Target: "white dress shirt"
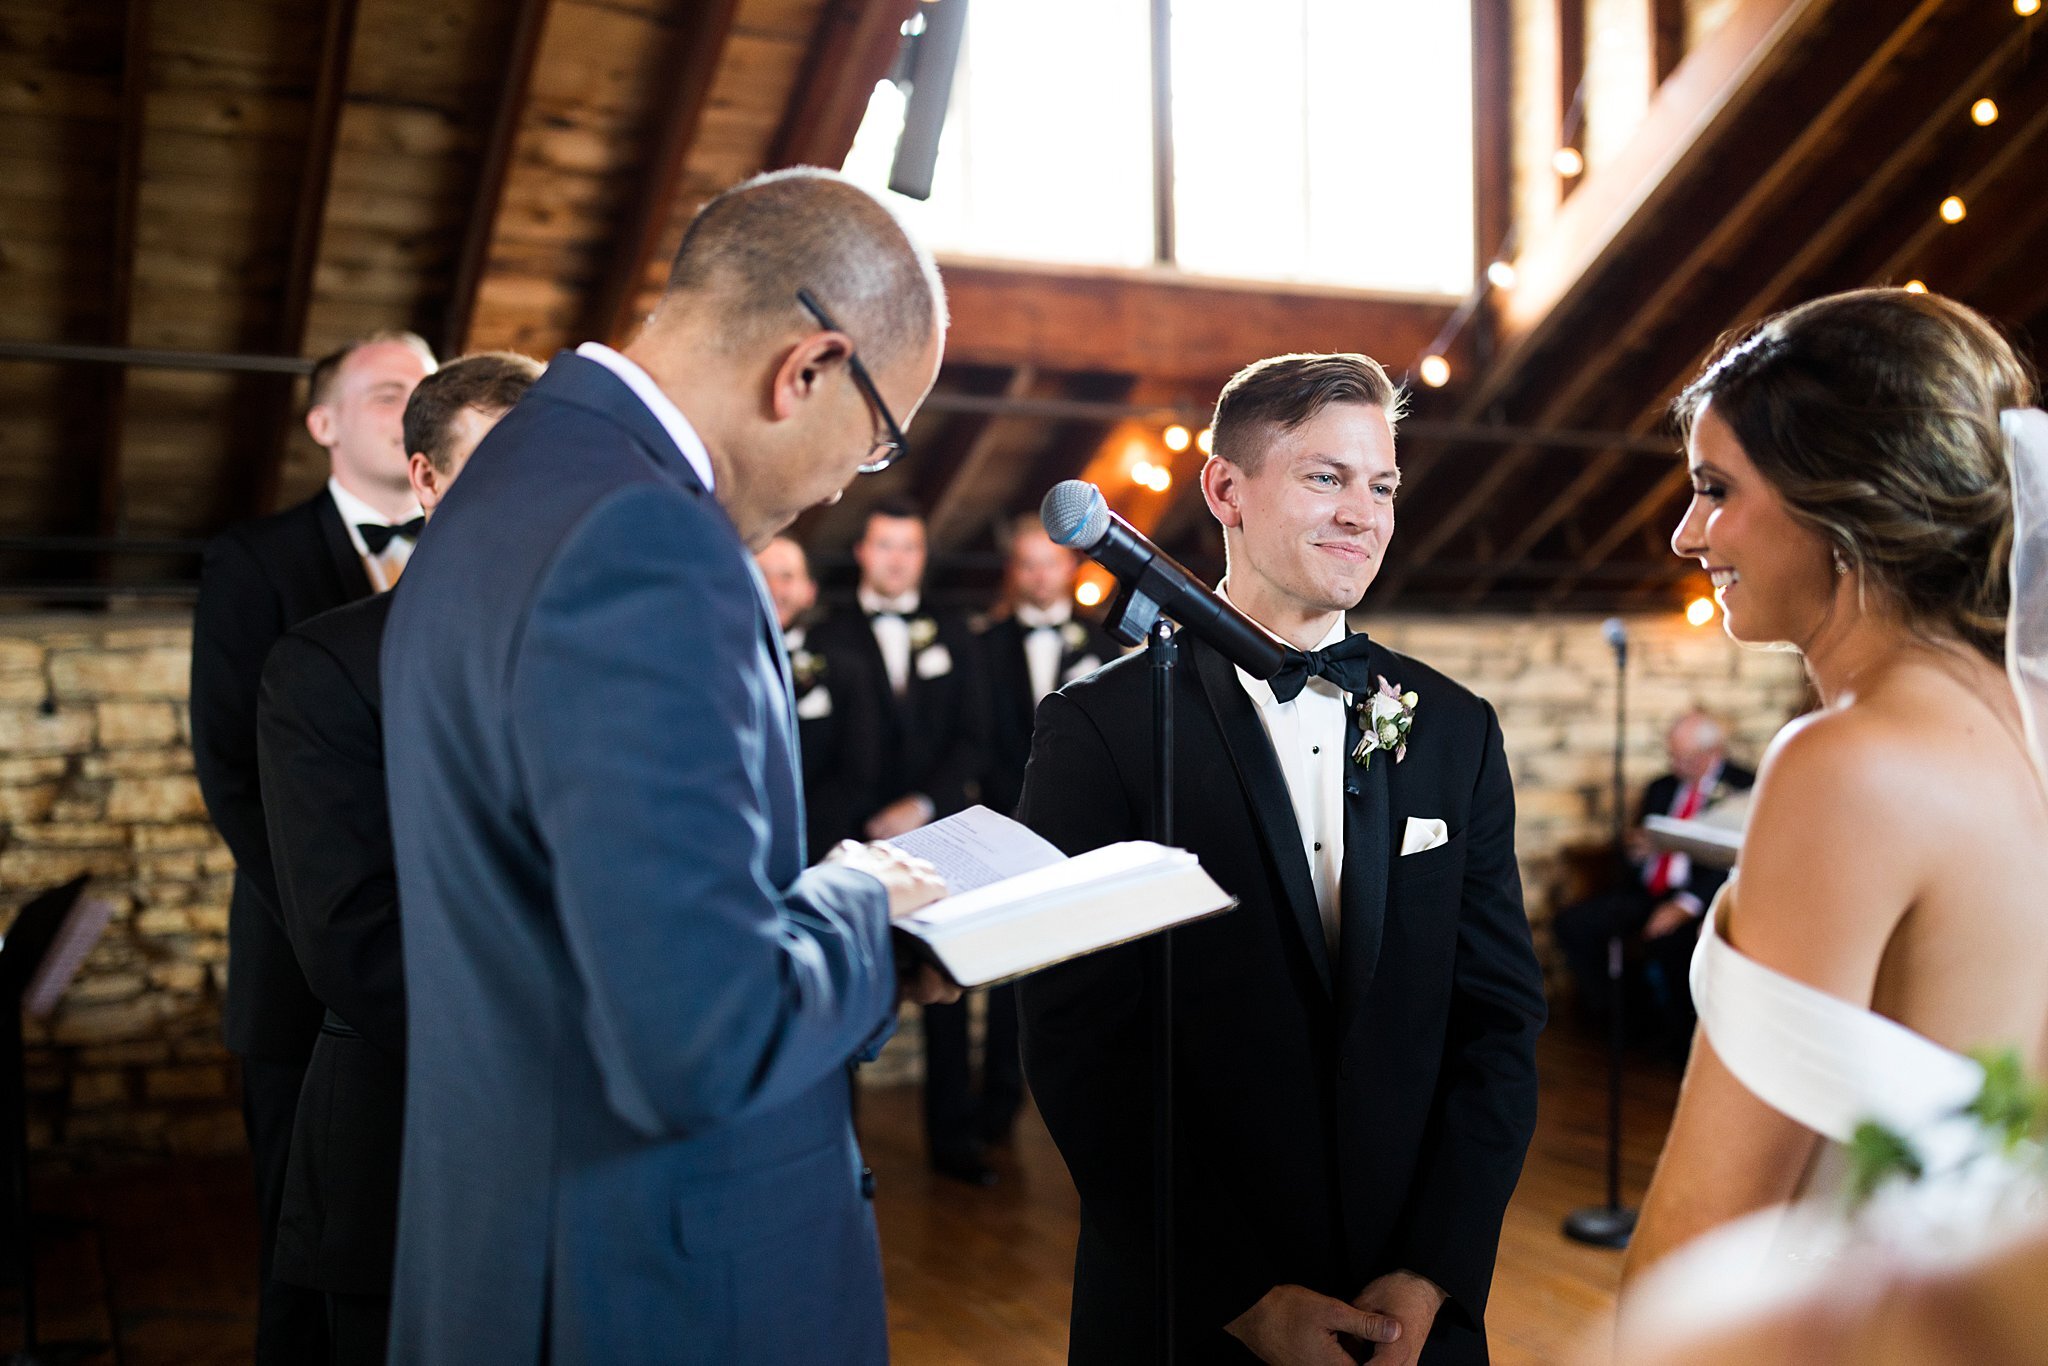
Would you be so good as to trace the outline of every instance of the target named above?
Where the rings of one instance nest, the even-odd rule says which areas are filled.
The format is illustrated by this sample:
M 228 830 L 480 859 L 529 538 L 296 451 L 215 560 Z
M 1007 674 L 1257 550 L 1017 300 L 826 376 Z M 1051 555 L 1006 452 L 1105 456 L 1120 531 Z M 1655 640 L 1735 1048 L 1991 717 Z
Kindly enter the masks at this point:
M 1059 665 L 1066 651 L 1062 630 L 1072 618 L 1072 605 L 1062 601 L 1047 609 L 1040 609 L 1021 603 L 1015 608 L 1015 616 L 1023 632 L 1023 642 L 1034 706 L 1058 686 Z
M 707 447 L 683 413 L 642 368 L 614 349 L 597 342 L 587 342 L 577 347 L 576 354 L 601 364 L 618 376 L 649 409 L 681 452 L 707 491 L 713 490 L 713 472 Z
M 375 592 L 383 592 L 394 586 L 409 560 L 414 548 L 414 541 L 407 537 L 394 535 L 380 554 L 372 555 L 359 528 L 363 524 L 382 526 L 400 525 L 424 515 L 416 501 L 408 511 L 395 520 L 372 507 L 342 486 L 337 479 L 330 477 L 328 489 L 342 518 L 349 538 L 362 563 Z
M 1312 676 L 1294 700 L 1280 703 L 1268 682 L 1256 679 L 1240 669 L 1235 671 L 1242 686 L 1252 699 L 1274 749 L 1291 798 L 1328 947 L 1334 962 L 1338 942 L 1345 825 L 1344 771 L 1348 696 L 1327 679 Z M 1328 648 L 1346 637 L 1346 624 L 1341 614 L 1317 648 Z
M 917 613 L 920 603 L 919 593 L 912 591 L 893 598 L 882 596 L 863 586 L 857 590 L 857 600 L 868 621 L 881 653 L 892 692 L 900 698 L 906 692 L 910 667 L 911 646 L 909 632 L 909 618 Z

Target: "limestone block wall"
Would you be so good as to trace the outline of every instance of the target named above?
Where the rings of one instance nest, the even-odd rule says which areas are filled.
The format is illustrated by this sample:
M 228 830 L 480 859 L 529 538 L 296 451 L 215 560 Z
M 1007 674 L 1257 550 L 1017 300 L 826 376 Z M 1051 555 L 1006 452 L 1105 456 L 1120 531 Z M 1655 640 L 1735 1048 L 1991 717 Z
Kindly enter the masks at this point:
M 233 860 L 208 824 L 192 771 L 186 701 L 190 622 L 180 613 L 0 616 L 0 924 L 34 892 L 87 871 L 117 917 L 54 1017 L 28 1027 L 33 1143 L 48 1155 L 72 1160 L 232 1150 L 242 1141 L 233 1064 L 220 1043 L 219 1010 L 226 969 L 226 920 Z M 1486 695 L 1500 711 L 1520 812 L 1518 836 L 1532 919 L 1541 924 L 1551 911 L 1541 894 L 1562 847 L 1606 835 L 1614 695 L 1611 657 L 1592 618 L 1527 619 L 1479 616 L 1377 619 L 1361 613 L 1359 625 Z M 1792 657 L 1739 650 L 1712 628 L 1697 630 L 1666 618 L 1633 618 L 1628 777 L 1633 789 L 1661 770 L 1661 734 L 1671 718 L 1696 701 L 1720 709 L 1737 730 L 1739 754 L 1750 760 L 1799 703 L 1803 685 Z M 879 1083 L 915 1076 L 918 1060 L 914 1011 L 870 1079 Z

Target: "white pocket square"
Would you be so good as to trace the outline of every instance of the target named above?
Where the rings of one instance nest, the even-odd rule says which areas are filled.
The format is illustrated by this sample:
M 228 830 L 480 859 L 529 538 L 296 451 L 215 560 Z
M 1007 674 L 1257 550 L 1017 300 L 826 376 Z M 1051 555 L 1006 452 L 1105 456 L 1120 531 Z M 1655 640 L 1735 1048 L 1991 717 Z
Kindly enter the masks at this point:
M 915 671 L 918 678 L 925 680 L 935 679 L 951 672 L 953 663 L 950 653 L 943 643 L 935 643 L 917 654 L 915 661 Z
M 829 691 L 824 686 L 817 686 L 799 699 L 795 710 L 798 717 L 804 720 L 818 720 L 832 715 L 833 707 Z
M 1410 817 L 1406 824 L 1401 855 L 1406 856 L 1436 848 L 1448 842 L 1448 829 L 1443 819 Z

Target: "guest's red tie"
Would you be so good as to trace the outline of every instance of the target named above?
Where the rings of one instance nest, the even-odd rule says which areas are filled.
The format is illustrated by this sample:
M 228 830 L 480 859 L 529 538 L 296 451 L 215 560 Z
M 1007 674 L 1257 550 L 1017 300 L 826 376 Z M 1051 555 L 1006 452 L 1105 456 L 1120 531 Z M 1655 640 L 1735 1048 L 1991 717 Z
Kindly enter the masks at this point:
M 1668 851 L 1659 856 L 1652 868 L 1646 886 L 1653 897 L 1661 897 L 1671 888 L 1677 853 Z M 1696 782 L 1690 787 L 1684 800 L 1673 814 L 1676 819 L 1685 820 L 1693 818 L 1699 811 L 1704 784 Z

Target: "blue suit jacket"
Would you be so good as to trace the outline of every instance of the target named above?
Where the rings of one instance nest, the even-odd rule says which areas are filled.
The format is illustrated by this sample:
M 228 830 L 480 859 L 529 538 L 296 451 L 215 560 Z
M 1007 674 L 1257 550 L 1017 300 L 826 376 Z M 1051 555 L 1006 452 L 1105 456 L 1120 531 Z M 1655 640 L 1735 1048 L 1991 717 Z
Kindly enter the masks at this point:
M 839 868 L 804 869 L 803 809 L 787 662 L 752 556 L 651 412 L 602 365 L 565 353 L 485 441 L 419 547 L 393 605 L 383 656 L 387 756 L 411 1015 L 391 1360 L 399 1363 L 884 1361 L 886 1349 L 878 1254 L 850 1124 L 849 1061 L 885 1031 L 895 1000 L 885 893 L 874 879 Z

